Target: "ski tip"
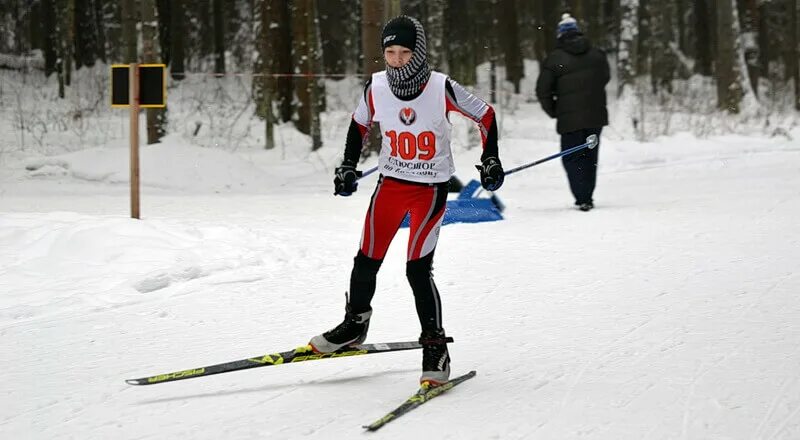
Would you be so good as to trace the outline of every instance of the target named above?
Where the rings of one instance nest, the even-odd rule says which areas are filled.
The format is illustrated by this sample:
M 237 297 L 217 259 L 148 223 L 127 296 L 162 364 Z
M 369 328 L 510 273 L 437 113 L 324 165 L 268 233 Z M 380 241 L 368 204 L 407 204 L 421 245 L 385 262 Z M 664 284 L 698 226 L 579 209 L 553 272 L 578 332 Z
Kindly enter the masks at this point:
M 468 372 L 451 380 L 461 379 L 466 380 L 464 379 L 469 379 L 475 377 L 477 373 L 476 370 L 472 370 Z
M 140 385 L 143 383 L 139 380 L 141 379 L 126 379 L 125 382 L 130 385 Z

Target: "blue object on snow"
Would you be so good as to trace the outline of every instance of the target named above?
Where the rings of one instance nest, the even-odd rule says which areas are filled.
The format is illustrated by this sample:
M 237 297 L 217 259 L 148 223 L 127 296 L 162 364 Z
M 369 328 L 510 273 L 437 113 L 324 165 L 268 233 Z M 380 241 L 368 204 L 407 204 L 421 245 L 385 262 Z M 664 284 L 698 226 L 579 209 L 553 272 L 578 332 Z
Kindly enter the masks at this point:
M 503 220 L 502 212 L 505 207 L 495 194 L 487 198 L 482 198 L 476 197 L 483 191 L 478 181 L 472 180 L 463 188 L 456 199 L 447 201 L 445 214 L 442 224 L 445 225 L 453 223 L 474 223 Z M 401 225 L 402 228 L 409 227 L 410 216 L 406 215 Z

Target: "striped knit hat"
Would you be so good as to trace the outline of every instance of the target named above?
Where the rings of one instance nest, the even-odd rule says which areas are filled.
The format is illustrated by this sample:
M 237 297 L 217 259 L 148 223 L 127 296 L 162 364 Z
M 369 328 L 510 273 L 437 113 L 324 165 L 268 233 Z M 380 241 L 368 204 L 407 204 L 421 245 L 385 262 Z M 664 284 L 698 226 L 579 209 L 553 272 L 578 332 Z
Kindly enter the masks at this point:
M 392 45 L 400 45 L 412 49 L 412 59 L 405 65 L 397 69 L 386 64 L 386 73 L 390 88 L 397 97 L 402 98 L 413 96 L 418 93 L 430 77 L 431 70 L 427 61 L 426 38 L 424 30 L 420 22 L 414 18 L 403 15 L 394 18 L 387 23 L 383 29 L 381 37 L 382 49 Z
M 570 32 L 579 32 L 579 28 L 576 20 L 568 13 L 564 13 L 561 20 L 558 25 L 557 34 L 557 38 L 560 38 L 566 34 Z

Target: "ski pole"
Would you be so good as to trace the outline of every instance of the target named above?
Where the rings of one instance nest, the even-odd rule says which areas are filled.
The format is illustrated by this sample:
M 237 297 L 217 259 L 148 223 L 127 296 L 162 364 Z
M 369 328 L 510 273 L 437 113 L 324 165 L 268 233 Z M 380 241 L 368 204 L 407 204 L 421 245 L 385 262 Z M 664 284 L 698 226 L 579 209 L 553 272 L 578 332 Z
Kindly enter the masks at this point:
M 586 138 L 586 142 L 583 144 L 575 146 L 563 151 L 539 160 L 513 168 L 505 172 L 506 176 L 540 164 L 559 157 L 565 156 L 586 148 L 592 149 L 595 148 L 598 142 L 596 135 L 592 134 Z M 362 173 L 362 175 L 359 179 L 363 178 L 377 171 L 378 165 Z
M 598 143 L 597 136 L 593 134 L 586 138 L 586 143 L 572 147 L 559 153 L 557 153 L 539 160 L 513 168 L 505 172 L 506 176 L 548 161 L 560 157 L 574 153 L 585 148 L 594 149 Z
M 377 171 L 378 167 L 379 166 L 376 166 L 362 173 L 361 178 L 360 176 L 358 180 L 359 180 Z

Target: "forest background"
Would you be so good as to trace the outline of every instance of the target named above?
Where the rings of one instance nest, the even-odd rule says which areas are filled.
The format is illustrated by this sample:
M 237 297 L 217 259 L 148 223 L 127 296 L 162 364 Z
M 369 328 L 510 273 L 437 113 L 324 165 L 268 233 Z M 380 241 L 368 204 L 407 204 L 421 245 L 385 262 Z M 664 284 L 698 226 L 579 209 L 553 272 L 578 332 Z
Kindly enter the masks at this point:
M 704 135 L 759 131 L 770 136 L 788 136 L 800 108 L 797 0 L 305 0 L 15 0 L 0 2 L 0 103 L 15 134 L 3 140 L 2 151 L 32 149 L 44 153 L 96 146 L 123 135 L 124 130 L 108 129 L 124 122 L 124 113 L 109 111 L 109 65 L 116 63 L 166 63 L 169 72 L 167 109 L 147 109 L 147 143 L 156 143 L 171 131 L 195 139 L 200 146 L 223 145 L 233 149 L 245 144 L 274 149 L 276 127 L 290 126 L 306 136 L 312 150 L 322 147 L 322 116 L 329 108 L 352 110 L 367 74 L 383 69 L 378 37 L 385 20 L 402 13 L 418 17 L 426 27 L 431 64 L 506 111 L 522 111 L 537 100 L 530 85 L 538 73 L 538 65 L 555 46 L 556 27 L 562 13 L 571 12 L 594 45 L 605 50 L 613 67 L 613 80 L 607 91 L 613 105 L 611 126 L 618 137 L 645 140 L 680 131 Z M 71 146 L 54 146 L 68 132 Z

